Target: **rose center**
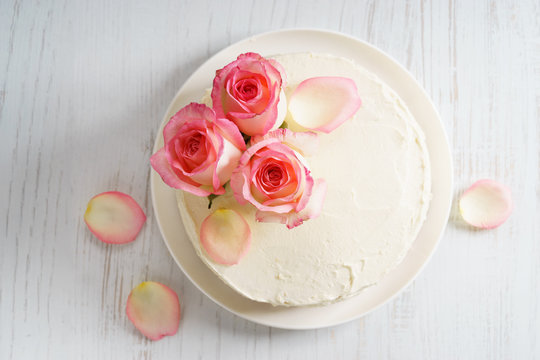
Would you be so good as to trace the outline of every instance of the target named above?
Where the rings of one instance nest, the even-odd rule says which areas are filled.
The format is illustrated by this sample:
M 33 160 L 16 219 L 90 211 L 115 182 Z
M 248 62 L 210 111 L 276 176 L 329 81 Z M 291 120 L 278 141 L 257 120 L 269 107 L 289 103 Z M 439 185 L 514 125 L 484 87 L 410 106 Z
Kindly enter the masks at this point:
M 276 163 L 270 162 L 261 168 L 260 177 L 260 183 L 263 189 L 268 192 L 274 192 L 280 188 L 286 180 L 287 177 L 285 173 L 286 171 L 283 167 Z
M 242 100 L 247 101 L 248 101 L 256 97 L 258 93 L 258 82 L 253 79 L 245 79 L 238 81 L 235 85 L 236 91 Z
M 189 138 L 184 148 L 184 155 L 188 157 L 192 157 L 194 155 L 199 151 L 202 136 L 203 135 L 199 134 Z
M 283 176 L 282 171 L 279 167 L 275 166 L 269 169 L 267 175 L 267 182 L 275 186 L 279 184 Z

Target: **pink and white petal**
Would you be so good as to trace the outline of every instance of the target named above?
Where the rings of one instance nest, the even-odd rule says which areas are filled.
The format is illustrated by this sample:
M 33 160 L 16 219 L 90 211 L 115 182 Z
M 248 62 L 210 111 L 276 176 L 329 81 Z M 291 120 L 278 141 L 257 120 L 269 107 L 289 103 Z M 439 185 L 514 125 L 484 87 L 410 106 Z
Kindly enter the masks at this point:
M 243 166 L 247 164 L 250 161 L 251 157 L 261 149 L 272 144 L 281 145 L 279 141 L 277 139 L 273 138 L 266 138 L 268 139 L 263 139 L 260 141 L 256 143 L 252 143 L 242 155 L 241 159 L 240 160 L 240 165 Z
M 164 143 L 166 144 L 170 142 L 172 138 L 176 135 L 185 124 L 186 123 L 186 119 L 179 115 L 181 110 L 179 110 L 176 114 L 172 116 L 164 127 L 163 129 L 163 133 Z
M 285 224 L 287 228 L 292 229 L 304 223 L 304 221 L 318 217 L 321 213 L 327 189 L 326 183 L 322 178 L 315 181 L 314 188 L 307 206 L 302 211 L 298 212 L 292 211 L 287 213 L 281 214 L 269 211 L 256 211 L 256 220 L 260 222 L 272 222 Z
M 279 123 L 278 128 L 281 124 L 286 116 L 286 98 L 283 92 L 283 96 L 280 96 L 280 91 L 279 87 L 275 86 L 276 88 L 271 93 L 271 97 L 268 101 L 266 108 L 261 113 L 247 112 L 228 112 L 227 117 L 236 124 L 241 132 L 250 136 L 259 135 L 264 135 Z
M 286 72 L 282 65 L 277 61 L 274 59 L 268 59 L 269 63 L 280 73 L 281 81 L 281 87 L 284 88 L 286 87 L 287 83 L 287 79 Z
M 300 217 L 298 213 L 293 212 L 289 214 L 286 225 L 288 229 L 292 229 L 303 224 L 306 219 Z
M 212 260 L 220 264 L 227 265 L 233 265 L 238 263 L 246 254 L 250 248 L 251 240 L 251 230 L 242 215 L 235 211 L 230 209 L 218 209 L 203 220 L 200 231 L 200 237 L 201 245 Z
M 320 215 L 326 194 L 327 190 L 327 186 L 326 182 L 322 179 L 317 179 L 314 184 L 312 193 L 309 199 L 307 206 L 301 211 L 297 213 L 292 211 L 289 215 L 287 223 L 287 227 L 291 229 L 304 223 L 304 221 L 318 217 Z
M 252 186 L 249 177 L 249 168 L 239 169 L 237 168 L 233 173 L 230 184 L 233 191 L 233 194 L 238 203 L 242 205 L 246 204 L 248 202 L 252 204 L 256 207 L 261 210 L 277 211 L 272 207 L 266 206 L 260 203 L 260 202 L 255 196 L 261 197 L 260 195 L 265 196 L 257 191 L 252 190 Z M 288 211 L 287 209 L 280 209 L 282 213 Z
M 315 182 L 308 169 L 304 168 L 304 175 L 302 178 L 302 182 L 298 184 L 304 188 L 298 190 L 302 191 L 302 196 L 299 200 L 295 210 L 296 212 L 300 212 L 306 208 L 310 202 L 314 202 L 312 197 L 315 186 Z
M 217 163 L 214 163 L 212 167 L 214 169 L 212 177 L 212 183 L 214 191 L 216 191 L 220 188 L 222 184 L 218 175 L 217 170 Z M 219 143 L 217 160 L 218 159 L 219 160 L 223 156 L 225 145 L 226 140 L 219 136 L 215 136 Z
M 200 165 L 188 172 L 182 170 L 183 174 L 201 184 L 206 185 L 212 184 L 212 176 L 215 163 L 218 161 L 220 154 L 219 154 L 223 139 L 211 131 L 206 131 L 206 141 L 204 142 L 206 154 L 206 159 L 200 163 Z M 167 151 L 167 158 L 170 164 L 171 163 L 170 152 L 171 151 Z
M 304 220 L 299 217 L 297 213 L 293 212 L 283 214 L 279 214 L 270 212 L 260 211 L 256 211 L 256 220 L 259 222 L 274 223 L 278 223 L 285 224 L 289 230 L 302 224 Z
M 223 139 L 223 152 L 217 163 L 216 172 L 219 179 L 220 184 L 223 184 L 230 180 L 233 172 L 237 166 L 240 158 L 243 152 L 226 139 Z
M 244 71 L 240 70 L 235 72 L 227 81 L 227 92 L 228 96 L 224 99 L 225 106 L 223 107 L 230 112 L 246 112 L 259 113 L 265 110 L 267 103 L 264 99 L 269 99 L 269 86 L 271 83 L 266 75 L 256 72 Z M 245 81 L 248 81 L 257 88 L 257 94 L 253 97 L 246 98 L 238 90 L 237 85 Z M 234 106 L 236 104 L 240 105 L 240 107 Z
M 252 136 L 257 135 L 263 135 L 274 125 L 277 118 L 277 108 L 275 106 L 268 111 L 261 114 L 249 113 L 229 112 L 227 115 L 228 118 L 236 124 L 241 132 L 248 135 Z
M 208 185 L 213 186 L 214 176 L 213 176 L 215 171 L 216 165 L 215 163 L 207 164 L 205 168 L 202 171 L 196 172 L 189 174 L 189 178 L 193 180 L 195 183 L 203 185 Z
M 179 151 L 178 147 L 178 143 L 174 144 L 171 144 L 175 147 L 167 146 L 164 147 L 165 155 L 167 162 L 170 166 L 173 171 L 176 175 L 183 174 L 188 178 L 193 178 L 194 175 L 199 175 L 199 177 L 203 177 L 203 173 L 207 172 L 208 167 L 216 161 L 217 157 L 217 153 L 211 146 L 207 146 L 208 150 L 205 159 L 197 166 L 190 171 L 185 169 L 187 168 L 188 160 L 178 155 Z M 174 140 L 167 145 L 175 142 Z M 208 180 L 206 183 L 210 183 Z M 197 184 L 195 181 L 193 184 Z M 203 181 L 202 184 L 206 184 Z
M 186 191 L 198 196 L 207 196 L 211 194 L 211 192 L 204 189 L 187 177 L 174 171 L 167 160 L 165 149 L 162 148 L 150 158 L 151 166 L 161 177 L 164 182 L 170 187 Z
M 256 62 L 264 59 L 260 54 L 253 52 L 248 52 L 238 55 L 237 60 L 251 60 Z
M 251 144 L 257 143 L 265 139 L 275 138 L 297 151 L 305 156 L 311 156 L 315 154 L 317 150 L 319 141 L 318 136 L 316 133 L 310 131 L 306 132 L 294 132 L 288 129 L 278 129 L 273 131 L 272 131 L 263 136 L 256 136 L 251 138 Z
M 163 131 L 164 143 L 168 143 L 178 132 L 182 126 L 186 123 L 198 122 L 199 123 L 204 124 L 204 121 L 213 121 L 216 117 L 215 111 L 205 105 L 192 102 L 178 111 L 175 115 L 174 114 L 165 126 Z M 200 125 L 202 126 L 204 129 L 204 125 Z
M 212 106 L 218 118 L 222 118 L 225 117 L 225 112 L 223 108 L 223 104 L 222 103 L 224 94 L 226 94 L 226 90 L 224 89 L 225 83 L 225 78 L 229 71 L 224 68 L 220 70 L 216 71 L 216 75 L 213 82 L 213 87 L 210 95 L 212 102 Z
M 265 155 L 269 151 L 276 153 L 275 157 L 283 159 L 283 161 L 294 161 L 295 158 L 300 159 L 300 163 L 304 164 L 305 159 L 297 152 L 292 148 L 274 138 L 269 138 L 257 143 L 251 146 L 255 147 L 262 143 L 266 143 Z
M 250 194 L 252 198 L 253 198 L 255 203 L 262 203 L 266 201 L 270 198 L 266 192 L 265 192 L 256 184 L 252 180 L 250 184 Z
M 181 313 L 179 301 L 177 294 L 167 286 L 157 282 L 146 281 L 140 284 L 132 290 L 128 298 L 126 308 L 126 313 L 129 319 L 140 332 L 151 340 L 158 340 L 166 336 L 175 335 L 178 329 Z
M 216 171 L 217 163 L 221 157 L 223 153 L 225 140 L 220 136 L 217 135 L 210 131 L 207 134 L 207 138 L 212 144 L 212 148 L 214 151 L 217 150 L 215 161 L 206 161 L 187 175 L 191 179 L 197 183 L 203 185 L 211 185 L 213 188 L 213 193 L 215 193 L 220 187 L 222 185 Z
M 231 142 L 235 146 L 242 151 L 246 150 L 246 145 L 242 136 L 237 126 L 231 121 L 227 119 L 223 118 L 218 118 L 214 121 L 216 126 L 221 135 Z
M 275 130 L 279 128 L 283 123 L 287 115 L 288 110 L 287 103 L 287 99 L 284 91 L 282 88 L 279 95 L 279 99 L 277 105 L 277 117 L 275 122 L 269 131 Z
M 245 112 L 227 112 L 227 118 L 236 124 L 241 132 L 248 135 L 252 134 L 263 133 L 264 129 L 264 121 L 260 121 L 260 118 L 257 119 L 257 121 L 251 121 L 257 116 L 255 113 Z
M 259 210 L 257 211 L 271 212 L 277 214 L 287 214 L 292 211 L 294 211 L 294 205 L 292 204 L 288 204 L 276 205 L 268 206 L 266 201 L 265 203 L 254 202 L 253 205 Z M 272 203 L 272 200 L 268 201 Z
M 244 72 L 241 70 L 237 70 L 237 71 L 230 73 L 227 77 L 224 85 L 224 89 L 221 90 L 221 100 L 222 106 L 224 113 L 234 112 L 238 112 L 242 113 L 247 112 L 252 112 L 247 104 L 236 97 L 236 91 L 235 86 L 239 73 L 244 73 L 245 75 L 253 73 L 248 72 Z
M 273 223 L 287 224 L 288 216 L 290 215 L 286 214 L 280 214 L 273 212 L 257 210 L 255 215 L 256 219 L 256 221 L 260 222 Z
M 460 212 L 464 220 L 471 225 L 483 229 L 490 229 L 498 227 L 508 219 L 513 209 L 513 203 L 510 189 L 502 184 L 492 180 L 484 179 L 476 182 L 461 196 L 459 203 Z
M 282 90 L 280 86 L 281 81 L 279 84 L 276 83 L 270 93 L 271 96 L 266 107 L 262 113 L 257 115 L 264 117 L 266 114 L 266 119 L 264 128 L 263 132 L 258 135 L 263 135 L 273 129 L 279 128 L 283 122 L 287 114 L 287 102 L 284 90 Z M 278 127 L 275 125 L 279 123 Z
M 201 189 L 203 189 L 208 192 L 215 195 L 221 195 L 225 194 L 226 191 L 224 187 L 222 186 L 216 190 L 214 190 L 212 185 L 201 185 Z
M 299 216 L 305 220 L 315 218 L 319 216 L 322 210 L 327 191 L 327 182 L 323 179 L 316 179 L 313 188 L 309 201 L 307 205 L 303 210 L 299 212 Z
M 286 83 L 286 77 L 285 72 L 282 72 L 283 68 L 276 62 L 278 61 L 265 59 L 261 63 L 263 66 L 263 70 L 267 78 L 271 83 L 271 84 L 276 86 L 277 92 L 284 88 Z M 269 86 L 270 88 L 270 83 Z
M 242 168 L 238 166 L 233 172 L 231 176 L 230 185 L 234 196 L 236 200 L 239 204 L 243 205 L 247 203 L 247 199 L 250 195 L 250 189 L 248 179 L 250 169 L 247 167 Z
M 99 194 L 95 196 L 89 201 L 84 217 L 85 222 L 92 233 L 100 240 L 106 243 L 115 244 L 122 244 L 134 241 L 146 220 L 146 216 L 141 208 L 135 200 L 127 194 L 115 191 L 110 191 Z
M 315 77 L 305 80 L 299 84 L 289 99 L 289 112 L 296 123 L 304 128 L 328 133 L 332 131 L 355 114 L 362 104 L 355 83 L 352 79 L 340 77 Z
M 240 54 L 237 58 L 236 62 L 241 70 L 251 71 L 257 73 L 265 73 L 264 63 L 266 62 L 266 59 L 257 53 L 249 52 L 248 53 Z

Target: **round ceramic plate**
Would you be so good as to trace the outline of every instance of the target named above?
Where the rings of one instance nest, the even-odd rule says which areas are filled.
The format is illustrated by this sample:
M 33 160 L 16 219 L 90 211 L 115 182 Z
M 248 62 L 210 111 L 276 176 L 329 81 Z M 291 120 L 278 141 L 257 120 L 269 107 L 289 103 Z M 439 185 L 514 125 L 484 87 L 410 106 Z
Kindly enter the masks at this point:
M 346 322 L 362 316 L 388 301 L 406 287 L 419 273 L 433 253 L 446 225 L 451 204 L 452 184 L 452 165 L 448 142 L 442 123 L 431 101 L 423 89 L 405 69 L 382 51 L 360 40 L 338 33 L 319 30 L 302 30 L 296 29 L 266 33 L 243 40 L 224 49 L 205 62 L 186 82 L 175 96 L 167 111 L 155 142 L 154 152 L 163 146 L 162 129 L 170 117 L 182 107 L 193 101 L 198 102 L 206 88 L 211 87 L 215 72 L 244 52 L 257 52 L 264 56 L 298 52 L 326 53 L 351 59 L 377 75 L 400 95 L 425 133 L 431 161 L 433 198 L 424 224 L 412 247 L 401 264 L 376 285 L 368 288 L 352 298 L 331 305 L 302 307 L 278 307 L 250 300 L 238 294 L 219 279 L 199 258 L 185 232 L 177 206 L 174 190 L 165 185 L 154 170 L 151 175 L 151 188 L 154 209 L 163 238 L 174 259 L 190 280 L 204 293 L 218 304 L 239 316 L 257 323 L 275 327 L 293 329 L 310 329 L 330 326 Z

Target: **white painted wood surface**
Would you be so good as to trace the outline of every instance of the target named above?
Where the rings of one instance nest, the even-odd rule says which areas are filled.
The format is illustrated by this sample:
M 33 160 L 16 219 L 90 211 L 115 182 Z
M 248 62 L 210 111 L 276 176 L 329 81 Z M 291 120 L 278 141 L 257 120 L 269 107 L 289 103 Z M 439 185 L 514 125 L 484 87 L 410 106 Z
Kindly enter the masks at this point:
M 537 0 L 517 1 L 277 1 L 56 1 L 0 0 L 0 359 L 287 359 L 307 358 L 316 359 L 527 359 L 540 358 L 540 6 Z M 286 331 L 253 324 L 228 313 L 201 294 L 174 263 L 160 236 L 151 207 L 148 160 L 161 117 L 177 89 L 205 59 L 227 45 L 259 32 L 292 27 L 313 27 L 336 30 L 364 39 L 395 57 L 424 85 L 440 112 L 453 147 L 457 196 L 475 180 L 489 176 L 511 186 L 517 208 L 508 222 L 494 231 L 475 231 L 461 223 L 454 207 L 448 228 L 434 257 L 419 278 L 399 297 L 366 317 L 338 327 L 309 331 Z M 147 212 L 148 220 L 136 242 L 122 246 L 108 246 L 94 239 L 81 219 L 90 196 L 111 189 L 131 193 Z M 157 342 L 148 341 L 135 330 L 123 313 L 129 290 L 143 280 L 156 280 L 171 286 L 181 297 L 183 316 L 178 334 Z

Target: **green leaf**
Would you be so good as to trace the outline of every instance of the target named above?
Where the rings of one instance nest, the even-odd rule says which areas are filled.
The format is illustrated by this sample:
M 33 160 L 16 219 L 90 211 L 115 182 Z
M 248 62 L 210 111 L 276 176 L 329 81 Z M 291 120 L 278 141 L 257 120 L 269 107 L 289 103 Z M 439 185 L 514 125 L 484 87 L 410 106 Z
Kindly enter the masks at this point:
M 245 143 L 248 144 L 251 138 L 252 137 L 243 133 L 242 134 L 243 138 Z
M 218 197 L 218 195 L 213 194 L 209 194 L 211 195 L 207 196 L 209 202 L 208 207 L 208 209 L 211 209 L 212 204 L 214 199 Z

